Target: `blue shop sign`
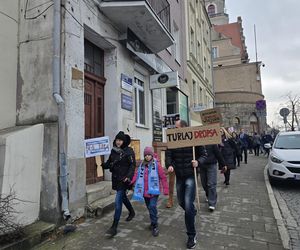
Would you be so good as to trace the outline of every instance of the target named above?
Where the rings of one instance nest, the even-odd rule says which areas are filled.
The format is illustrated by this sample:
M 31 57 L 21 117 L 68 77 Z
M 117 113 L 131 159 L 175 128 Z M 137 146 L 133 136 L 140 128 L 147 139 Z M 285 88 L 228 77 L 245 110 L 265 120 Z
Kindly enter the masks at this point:
M 126 110 L 131 111 L 133 110 L 133 100 L 131 96 L 126 95 L 122 93 L 121 96 L 121 108 Z

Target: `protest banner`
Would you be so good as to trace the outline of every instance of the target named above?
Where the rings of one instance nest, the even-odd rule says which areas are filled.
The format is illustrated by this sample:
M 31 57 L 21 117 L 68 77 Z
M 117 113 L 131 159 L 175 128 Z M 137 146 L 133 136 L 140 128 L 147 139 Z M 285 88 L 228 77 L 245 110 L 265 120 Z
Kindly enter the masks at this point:
M 167 147 L 170 149 L 175 148 L 179 148 L 196 146 L 203 145 L 217 144 L 221 143 L 220 124 L 213 124 L 211 125 L 203 126 L 189 127 L 170 129 L 166 130 L 167 143 Z
M 201 120 L 203 125 L 207 125 L 217 123 L 221 123 L 222 119 L 221 113 L 219 108 L 215 108 L 211 109 L 207 109 L 200 112 L 200 114 Z
M 109 137 L 107 136 L 103 137 L 101 137 L 88 139 L 84 141 L 85 151 L 85 157 L 87 158 L 91 157 L 95 157 L 95 159 L 97 167 L 97 177 L 102 177 L 103 175 L 103 170 L 101 164 L 102 164 L 101 155 L 105 155 L 110 154 L 110 146 Z

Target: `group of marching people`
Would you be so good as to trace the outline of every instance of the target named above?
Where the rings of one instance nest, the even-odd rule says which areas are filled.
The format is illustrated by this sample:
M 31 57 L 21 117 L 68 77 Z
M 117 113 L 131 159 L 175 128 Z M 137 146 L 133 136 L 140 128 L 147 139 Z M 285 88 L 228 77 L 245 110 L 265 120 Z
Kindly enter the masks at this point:
M 115 210 L 113 223 L 106 233 L 109 236 L 115 236 L 122 211 L 122 203 L 128 209 L 129 213 L 125 221 L 131 221 L 135 216 L 135 212 L 133 207 L 127 196 L 127 190 L 134 186 L 132 200 L 144 201 L 149 212 L 150 219 L 151 223 L 149 227 L 154 237 L 159 236 L 157 202 L 160 194 L 169 195 L 167 208 L 173 207 L 173 197 L 175 181 L 176 176 L 176 187 L 178 204 L 182 207 L 185 213 L 185 222 L 188 239 L 187 244 L 188 249 L 195 248 L 196 242 L 196 237 L 195 218 L 197 211 L 194 205 L 196 193 L 196 188 L 194 167 L 200 175 L 202 185 L 206 195 L 209 209 L 212 213 L 215 209 L 217 201 L 217 176 L 218 168 L 224 175 L 224 184 L 228 186 L 230 179 L 230 171 L 238 165 L 239 166 L 243 149 L 243 140 L 247 138 L 243 131 L 238 135 L 235 133 L 229 133 L 225 128 L 221 128 L 221 143 L 218 145 L 195 146 L 195 160 L 192 147 L 169 149 L 166 152 L 166 167 L 169 174 L 169 186 L 166 175 L 159 161 L 155 156 L 152 147 L 145 147 L 144 152 L 144 158 L 136 169 L 135 155 L 133 149 L 129 147 L 130 141 L 130 136 L 121 131 L 116 135 L 110 155 L 107 161 L 102 165 L 104 169 L 109 169 L 112 174 L 112 188 L 116 191 L 115 206 Z M 178 120 L 175 124 L 176 128 L 187 127 L 187 123 L 183 120 Z M 247 155 L 244 156 L 245 163 L 247 163 Z

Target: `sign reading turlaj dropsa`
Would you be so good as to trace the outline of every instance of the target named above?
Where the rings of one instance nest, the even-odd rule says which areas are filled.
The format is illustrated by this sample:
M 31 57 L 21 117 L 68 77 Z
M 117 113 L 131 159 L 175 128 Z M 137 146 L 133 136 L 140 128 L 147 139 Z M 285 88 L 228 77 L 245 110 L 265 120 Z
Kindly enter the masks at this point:
M 212 124 L 217 123 L 221 123 L 222 119 L 221 113 L 219 108 L 214 108 L 210 109 L 207 109 L 200 112 L 200 115 L 203 126 L 204 125 Z
M 108 135 L 103 137 L 101 137 L 88 139 L 84 141 L 85 149 L 85 157 L 87 158 L 97 156 L 110 154 L 110 144 Z
M 121 76 L 121 85 L 122 89 L 126 90 L 130 92 L 133 92 L 133 85 L 132 78 L 129 77 L 122 73 Z
M 220 124 L 211 124 L 213 125 L 206 126 L 202 126 L 190 127 L 170 129 L 166 130 L 167 142 L 167 146 L 169 149 L 176 148 L 180 148 L 196 146 L 202 145 L 221 144 Z
M 178 76 L 178 72 L 176 71 L 172 72 L 168 72 L 160 74 L 150 75 L 150 88 L 151 90 L 154 89 L 172 87 L 178 87 L 179 85 Z

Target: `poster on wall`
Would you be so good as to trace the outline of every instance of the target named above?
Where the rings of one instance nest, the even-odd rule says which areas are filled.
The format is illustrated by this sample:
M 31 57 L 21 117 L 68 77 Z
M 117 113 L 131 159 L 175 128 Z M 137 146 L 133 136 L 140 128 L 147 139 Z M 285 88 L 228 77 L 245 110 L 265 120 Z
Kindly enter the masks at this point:
M 126 95 L 122 93 L 121 96 L 121 108 L 126 110 L 131 111 L 133 110 L 133 100 L 131 96 Z
M 93 138 L 85 140 L 84 139 L 85 155 L 86 158 L 104 155 L 110 154 L 111 150 L 110 147 L 110 143 L 108 135 L 103 137 Z
M 175 122 L 178 120 L 180 120 L 180 114 L 178 113 L 174 114 L 170 114 L 163 116 L 163 127 L 166 128 L 175 128 Z
M 134 151 L 135 155 L 135 157 L 136 161 L 140 161 L 140 140 L 138 139 L 131 139 L 130 146 Z
M 153 141 L 156 142 L 161 142 L 163 141 L 162 122 L 161 118 L 162 102 L 161 91 L 158 89 L 154 89 L 156 90 L 152 90 L 153 106 Z

